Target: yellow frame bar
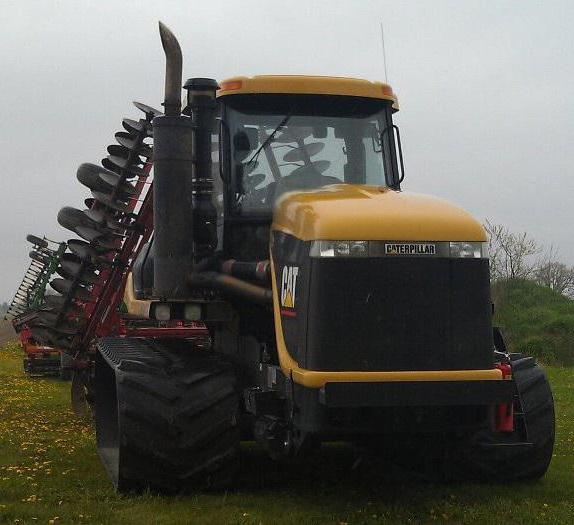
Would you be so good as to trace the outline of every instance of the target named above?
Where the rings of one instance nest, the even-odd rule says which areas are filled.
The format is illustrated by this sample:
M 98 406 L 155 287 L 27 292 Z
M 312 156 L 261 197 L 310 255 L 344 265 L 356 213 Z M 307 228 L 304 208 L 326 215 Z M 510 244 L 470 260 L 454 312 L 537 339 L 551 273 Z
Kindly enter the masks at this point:
M 150 307 L 152 302 L 148 300 L 141 300 L 136 298 L 134 294 L 133 281 L 132 273 L 130 272 L 127 277 L 124 293 L 124 301 L 129 314 L 136 317 L 148 319 L 149 317 Z

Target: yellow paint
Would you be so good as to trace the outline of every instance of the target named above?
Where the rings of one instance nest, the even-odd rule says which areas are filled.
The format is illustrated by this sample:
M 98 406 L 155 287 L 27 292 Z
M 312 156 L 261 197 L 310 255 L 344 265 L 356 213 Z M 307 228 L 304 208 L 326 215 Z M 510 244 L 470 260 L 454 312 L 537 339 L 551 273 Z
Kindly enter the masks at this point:
M 312 371 L 298 368 L 291 371 L 294 382 L 309 388 L 322 388 L 326 383 L 339 382 L 391 382 L 414 381 L 428 382 L 433 381 L 466 381 L 489 380 L 499 380 L 503 379 L 501 371 L 497 369 L 478 370 L 432 371 L 397 371 L 393 372 L 383 371 L 375 372 L 353 371 L 334 372 Z
M 316 76 L 292 75 L 262 75 L 252 77 L 238 76 L 220 82 L 220 88 L 217 93 L 218 97 L 237 94 L 302 94 L 325 95 L 336 95 L 372 98 L 391 101 L 394 108 L 398 111 L 398 100 L 391 87 L 387 84 L 359 79 L 342 77 Z
M 287 291 L 283 305 L 285 307 L 289 308 L 293 308 L 293 302 L 292 295 L 290 291 Z
M 368 371 L 314 371 L 301 368 L 289 353 L 284 339 L 281 318 L 277 284 L 275 274 L 273 258 L 271 256 L 271 267 L 275 332 L 280 366 L 284 374 L 288 377 L 292 377 L 294 382 L 309 388 L 320 388 L 329 382 L 387 382 L 410 381 L 465 381 L 488 380 L 499 380 L 503 379 L 501 370 L 497 369 L 479 370 L 412 371 Z
M 135 297 L 133 283 L 132 273 L 130 272 L 128 275 L 124 292 L 124 302 L 127 308 L 128 314 L 136 317 L 148 319 L 151 305 L 151 301 L 147 300 L 140 300 Z
M 335 184 L 311 191 L 286 193 L 276 204 L 272 229 L 284 232 L 303 240 L 390 240 L 413 241 L 486 241 L 486 234 L 482 225 L 464 210 L 444 200 L 435 197 L 374 186 Z

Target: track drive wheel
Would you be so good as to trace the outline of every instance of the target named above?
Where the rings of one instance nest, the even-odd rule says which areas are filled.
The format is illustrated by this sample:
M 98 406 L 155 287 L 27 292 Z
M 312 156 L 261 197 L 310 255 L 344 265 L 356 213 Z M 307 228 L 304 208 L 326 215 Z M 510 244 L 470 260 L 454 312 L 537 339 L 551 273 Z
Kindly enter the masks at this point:
M 162 342 L 155 340 L 120 338 L 106 338 L 99 341 L 96 362 L 96 428 L 99 454 L 119 492 L 139 491 L 148 488 L 156 491 L 173 493 L 193 489 L 216 489 L 228 486 L 232 481 L 238 465 L 239 437 L 238 397 L 234 367 L 224 356 L 210 352 L 194 350 L 192 344 L 184 341 Z
M 543 370 L 532 357 L 526 357 L 520 354 L 511 354 L 512 372 L 516 387 L 515 402 L 515 431 L 508 434 L 484 430 L 479 432 L 463 445 L 455 462 L 456 478 L 477 479 L 502 482 L 519 480 L 538 479 L 546 473 L 552 457 L 555 433 L 554 403 L 549 383 Z

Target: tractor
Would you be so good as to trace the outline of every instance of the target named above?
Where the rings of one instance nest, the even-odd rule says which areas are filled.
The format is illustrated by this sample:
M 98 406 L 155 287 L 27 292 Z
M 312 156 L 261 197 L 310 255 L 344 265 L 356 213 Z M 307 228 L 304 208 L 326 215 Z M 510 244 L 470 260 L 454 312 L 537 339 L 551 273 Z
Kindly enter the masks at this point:
M 92 191 L 84 211 L 66 206 L 58 214 L 59 223 L 82 238 L 69 240 L 67 273 L 50 284 L 59 294 L 43 317 L 30 325 L 33 335 L 73 355 L 72 403 L 79 414 L 93 408 L 99 454 L 114 485 L 121 493 L 150 489 L 168 492 L 231 486 L 238 471 L 241 440 L 255 440 L 276 460 L 317 452 L 322 443 L 343 440 L 375 456 L 390 453 L 427 458 L 450 478 L 505 481 L 541 478 L 550 464 L 554 439 L 553 397 L 544 372 L 533 358 L 507 351 L 500 329 L 493 327 L 486 231 L 463 209 L 440 199 L 403 190 L 404 167 L 399 129 L 392 121 L 399 104 L 390 85 L 358 79 L 314 76 L 237 76 L 221 82 L 196 76 L 182 84 L 182 53 L 174 34 L 160 22 L 160 35 L 166 58 L 164 111 L 136 102 L 144 118 L 126 119 L 101 164 L 81 164 L 76 177 Z

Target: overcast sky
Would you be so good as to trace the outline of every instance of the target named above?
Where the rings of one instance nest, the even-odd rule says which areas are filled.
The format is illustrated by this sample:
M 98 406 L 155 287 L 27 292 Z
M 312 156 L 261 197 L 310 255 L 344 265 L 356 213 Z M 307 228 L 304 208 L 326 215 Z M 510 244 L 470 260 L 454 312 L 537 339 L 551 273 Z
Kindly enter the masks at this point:
M 0 203 L 0 300 L 10 300 L 28 263 L 27 232 L 64 240 L 72 235 L 57 225 L 56 214 L 63 205 L 80 207 L 88 191 L 74 179 L 79 163 L 100 161 L 125 115 L 140 117 L 130 102 L 136 99 L 157 107 L 162 101 L 164 59 L 157 31 L 157 20 L 162 19 L 178 36 L 184 53 L 184 77 L 201 76 L 221 79 L 240 74 L 311 74 L 359 77 L 374 80 L 384 80 L 379 21 L 384 23 L 389 81 L 399 96 L 401 110 L 395 118 L 401 129 L 406 166 L 404 189 L 435 194 L 462 205 L 481 220 L 487 217 L 516 231 L 527 231 L 542 243 L 555 245 L 566 263 L 574 265 L 574 243 L 572 237 L 574 176 L 574 1 L 457 1 L 293 0 L 272 3 L 268 0 L 58 1 L 0 0 L 0 162 L 1 170 Z

